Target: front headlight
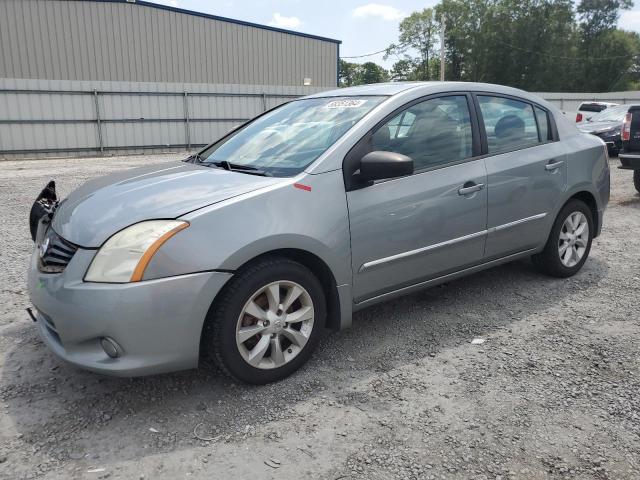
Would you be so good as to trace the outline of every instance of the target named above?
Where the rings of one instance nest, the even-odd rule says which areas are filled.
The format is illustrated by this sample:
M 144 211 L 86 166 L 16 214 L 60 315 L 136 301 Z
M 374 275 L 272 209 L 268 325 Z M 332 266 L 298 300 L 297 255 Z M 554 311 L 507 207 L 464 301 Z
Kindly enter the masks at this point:
M 100 249 L 94 258 L 85 276 L 85 281 L 92 282 L 121 283 L 141 281 L 146 268 L 156 251 L 172 236 L 189 226 L 189 222 L 174 220 L 153 220 L 138 223 L 124 229 L 110 237 Z

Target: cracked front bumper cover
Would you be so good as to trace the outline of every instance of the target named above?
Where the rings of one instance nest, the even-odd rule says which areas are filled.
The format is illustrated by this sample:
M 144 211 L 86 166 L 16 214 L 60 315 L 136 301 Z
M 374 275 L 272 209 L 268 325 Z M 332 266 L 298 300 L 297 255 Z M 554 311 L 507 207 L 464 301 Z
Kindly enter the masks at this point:
M 31 301 L 36 309 L 35 316 L 41 337 L 54 353 L 71 364 L 96 372 L 119 376 L 138 376 L 194 368 L 198 365 L 200 338 L 204 320 L 213 299 L 232 274 L 221 272 L 204 272 L 125 284 L 108 284 L 83 282 L 82 277 L 95 252 L 91 250 L 80 249 L 62 274 L 44 274 L 37 269 L 37 252 L 32 256 L 28 285 Z M 122 355 L 112 359 L 103 349 L 99 341 L 105 337 L 114 339 L 122 349 Z

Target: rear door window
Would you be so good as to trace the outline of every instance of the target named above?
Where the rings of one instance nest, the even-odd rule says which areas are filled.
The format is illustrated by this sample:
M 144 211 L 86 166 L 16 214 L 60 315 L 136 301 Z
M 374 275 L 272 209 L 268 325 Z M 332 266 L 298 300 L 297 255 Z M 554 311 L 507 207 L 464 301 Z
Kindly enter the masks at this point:
M 532 105 L 528 103 L 508 98 L 479 95 L 478 99 L 487 137 L 489 154 L 496 154 L 529 147 L 540 143 L 538 128 Z

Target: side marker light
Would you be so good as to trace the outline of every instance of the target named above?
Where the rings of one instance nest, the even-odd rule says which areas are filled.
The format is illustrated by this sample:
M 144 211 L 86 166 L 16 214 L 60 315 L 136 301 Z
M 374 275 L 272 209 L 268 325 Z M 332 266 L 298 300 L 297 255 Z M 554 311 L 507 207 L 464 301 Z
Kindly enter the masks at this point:
M 304 184 L 296 183 L 292 185 L 295 186 L 293 187 L 306 191 L 311 191 L 312 189 L 312 187 Z

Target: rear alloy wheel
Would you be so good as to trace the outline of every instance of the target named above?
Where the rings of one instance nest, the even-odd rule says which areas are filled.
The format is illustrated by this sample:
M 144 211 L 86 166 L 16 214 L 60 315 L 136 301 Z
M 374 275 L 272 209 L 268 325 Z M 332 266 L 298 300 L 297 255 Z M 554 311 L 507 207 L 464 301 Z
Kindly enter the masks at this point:
M 308 360 L 318 342 L 325 324 L 326 310 L 325 296 L 320 282 L 306 267 L 290 259 L 274 257 L 264 259 L 237 272 L 214 302 L 206 320 L 201 348 L 205 354 L 214 357 L 225 373 L 238 380 L 254 384 L 263 384 L 279 380 L 294 372 Z
M 581 211 L 577 211 L 570 214 L 565 221 L 560 231 L 558 246 L 558 254 L 563 265 L 568 268 L 572 268 L 581 261 L 586 251 L 590 238 L 590 232 L 587 217 Z
M 570 201 L 562 208 L 555 221 L 547 242 L 543 251 L 531 258 L 540 270 L 549 275 L 562 278 L 574 275 L 581 269 L 590 252 L 594 229 L 592 214 L 588 206 L 582 201 L 575 199 Z

